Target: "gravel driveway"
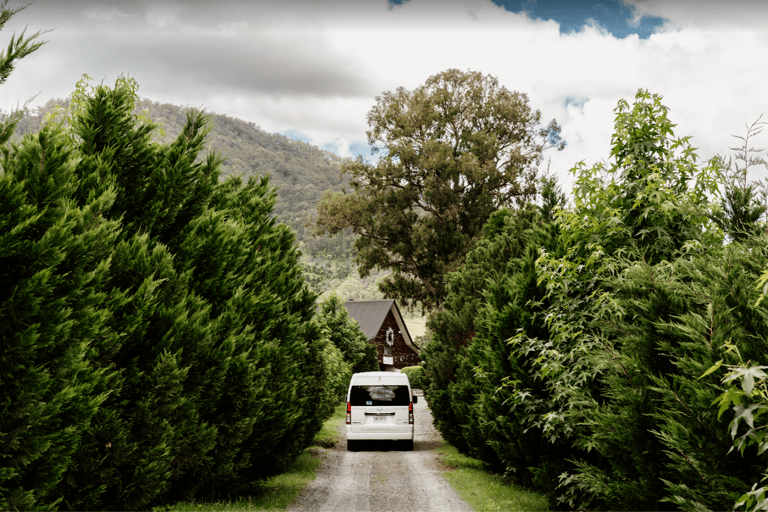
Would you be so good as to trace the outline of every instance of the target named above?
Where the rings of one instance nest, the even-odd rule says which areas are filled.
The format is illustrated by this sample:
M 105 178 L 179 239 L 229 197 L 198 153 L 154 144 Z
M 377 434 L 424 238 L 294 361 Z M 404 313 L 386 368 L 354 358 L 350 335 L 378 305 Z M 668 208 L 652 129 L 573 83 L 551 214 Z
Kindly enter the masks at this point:
M 441 436 L 433 427 L 431 414 L 423 398 L 414 408 L 415 429 L 414 450 L 407 452 L 383 442 L 375 442 L 362 445 L 359 451 L 351 452 L 346 451 L 346 436 L 342 425 L 342 439 L 336 447 L 323 452 L 324 459 L 317 472 L 317 478 L 308 484 L 288 511 L 336 512 L 379 511 L 473 511 L 470 507 L 451 487 L 441 475 L 441 471 L 434 449 L 443 444 Z

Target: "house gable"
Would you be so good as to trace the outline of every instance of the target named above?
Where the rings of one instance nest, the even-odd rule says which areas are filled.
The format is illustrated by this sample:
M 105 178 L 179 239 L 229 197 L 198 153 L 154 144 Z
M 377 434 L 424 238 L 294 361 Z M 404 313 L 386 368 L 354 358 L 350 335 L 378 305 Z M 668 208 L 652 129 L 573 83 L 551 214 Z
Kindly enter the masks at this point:
M 419 364 L 421 360 L 418 354 L 420 349 L 413 341 L 395 301 L 389 299 L 374 301 L 348 301 L 344 304 L 351 318 L 357 320 L 368 341 L 377 347 L 377 356 L 382 370 L 392 370 Z M 388 344 L 387 335 L 388 331 L 390 338 Z

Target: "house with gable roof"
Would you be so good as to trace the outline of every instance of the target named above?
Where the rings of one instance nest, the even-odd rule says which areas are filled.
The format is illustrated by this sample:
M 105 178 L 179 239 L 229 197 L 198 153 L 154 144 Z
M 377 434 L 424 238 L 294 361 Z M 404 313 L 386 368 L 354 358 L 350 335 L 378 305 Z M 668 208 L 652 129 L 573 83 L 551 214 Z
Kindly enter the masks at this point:
M 384 300 L 351 300 L 344 303 L 350 317 L 356 320 L 370 343 L 374 344 L 377 348 L 377 355 L 381 371 L 398 371 L 403 367 L 418 365 L 421 361 L 419 354 L 420 349 L 411 338 L 395 300 L 391 299 Z

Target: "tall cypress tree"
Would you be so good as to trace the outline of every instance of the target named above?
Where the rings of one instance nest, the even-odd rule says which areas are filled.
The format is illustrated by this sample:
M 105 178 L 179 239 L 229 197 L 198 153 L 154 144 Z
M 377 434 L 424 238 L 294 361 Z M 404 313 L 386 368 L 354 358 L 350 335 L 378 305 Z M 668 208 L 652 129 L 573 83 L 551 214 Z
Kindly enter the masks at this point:
M 103 386 L 109 395 L 89 433 L 89 448 L 71 469 L 67 505 L 73 508 L 139 508 L 182 499 L 240 491 L 287 466 L 310 441 L 320 426 L 320 413 L 312 404 L 324 384 L 321 337 L 313 321 L 314 297 L 303 284 L 293 235 L 285 226 L 277 224 L 271 214 L 276 196 L 267 179 L 218 182 L 218 156 L 199 159 L 209 127 L 202 113 L 190 113 L 186 127 L 174 142 L 165 146 L 151 141 L 153 125 L 132 114 L 136 98 L 135 82 L 121 78 L 113 89 L 99 86 L 88 91 L 71 121 L 72 133 L 83 154 L 81 199 L 100 186 L 101 176 L 93 173 L 93 161 L 108 161 L 119 199 L 108 213 L 123 222 L 123 234 L 114 254 L 109 290 L 114 312 L 111 328 L 120 335 L 118 343 L 102 344 L 94 359 L 105 362 L 115 377 Z
M 504 302 L 512 299 L 520 290 L 509 291 L 506 287 L 524 265 L 523 259 L 536 260 L 540 244 L 548 245 L 556 238 L 548 234 L 552 227 L 540 228 L 551 221 L 551 209 L 564 200 L 554 180 L 543 179 L 542 184 L 544 206 L 538 209 L 530 205 L 517 211 L 501 210 L 493 214 L 483 229 L 483 236 L 475 249 L 468 254 L 465 264 L 449 278 L 449 290 L 444 309 L 431 316 L 429 325 L 433 333 L 432 340 L 424 350 L 425 372 L 430 382 L 426 393 L 438 428 L 446 439 L 463 451 L 471 452 L 493 466 L 512 471 L 514 464 L 500 457 L 503 451 L 489 445 L 487 434 L 479 426 L 490 421 L 480 410 L 480 398 L 485 393 L 496 394 L 496 389 L 509 374 L 508 370 L 494 371 L 487 367 L 479 371 L 481 362 L 506 366 L 510 350 L 507 340 L 529 324 L 518 318 L 496 318 L 502 315 L 493 308 L 505 308 Z M 532 277 L 535 290 L 535 272 Z M 528 301 L 520 296 L 524 304 Z
M 59 129 L 49 127 L 5 151 L 0 179 L 0 383 L 0 434 L 2 449 L 0 465 L 0 509 L 24 509 L 56 507 L 60 501 L 56 487 L 78 448 L 82 434 L 105 397 L 98 392 L 98 382 L 105 377 L 102 370 L 90 364 L 87 356 L 99 340 L 109 336 L 108 324 L 111 313 L 102 306 L 107 299 L 101 288 L 108 276 L 110 252 L 119 233 L 119 223 L 104 219 L 101 213 L 109 208 L 115 199 L 115 191 L 111 187 L 90 196 L 80 208 L 71 198 L 76 187 L 74 169 L 78 161 Z
M 194 273 L 194 290 L 212 303 L 212 317 L 217 318 L 221 337 L 231 339 L 240 358 L 226 388 L 207 412 L 214 424 L 227 417 L 227 423 L 239 426 L 223 435 L 220 431 L 218 453 L 221 459 L 213 482 L 218 490 L 237 490 L 253 485 L 254 481 L 286 467 L 309 443 L 321 425 L 321 412 L 312 404 L 321 391 L 324 380 L 324 368 L 320 356 L 323 346 L 321 334 L 313 320 L 316 296 L 307 288 L 301 275 L 294 235 L 270 215 L 277 195 L 266 178 L 245 182 L 232 178 L 220 184 L 214 191 L 209 212 L 188 226 L 178 255 Z
M 177 273 L 172 252 L 162 243 L 182 214 L 198 207 L 186 204 L 198 197 L 189 189 L 197 185 L 195 159 L 205 137 L 204 118 L 192 116 L 183 134 L 169 147 L 151 142 L 152 123 L 140 122 L 132 112 L 136 98 L 134 81 L 120 78 L 113 89 L 103 86 L 77 91 L 82 100 L 69 119 L 71 140 L 77 143 L 83 158 L 75 171 L 79 178 L 75 196 L 82 202 L 108 183 L 114 184 L 118 199 L 106 212 L 125 227 L 112 255 L 110 272 L 106 287 L 108 308 L 113 312 L 109 325 L 112 335 L 101 339 L 90 352 L 91 361 L 109 376 L 99 382 L 99 392 L 107 396 L 84 438 L 84 442 L 60 487 L 65 506 L 72 509 L 137 509 L 166 494 L 172 480 L 192 468 L 206 467 L 210 462 L 207 456 L 214 443 L 216 428 L 199 420 L 197 399 L 201 383 L 188 387 L 189 369 L 210 358 L 199 356 L 210 348 L 209 307 L 188 290 L 190 275 Z M 215 157 L 206 171 L 210 179 L 202 187 L 212 188 L 216 180 Z
M 524 252 L 508 264 L 506 273 L 499 279 L 488 284 L 483 308 L 477 313 L 477 334 L 467 352 L 463 373 L 469 378 L 461 379 L 457 387 L 473 387 L 474 393 L 464 434 L 470 446 L 475 447 L 476 453 L 487 460 L 490 452 L 498 462 L 500 468 L 517 482 L 553 496 L 560 475 L 567 466 L 566 460 L 574 453 L 567 435 L 554 440 L 543 432 L 540 416 L 552 412 L 550 393 L 536 371 L 535 360 L 538 355 L 531 340 L 545 340 L 549 338 L 548 325 L 543 319 L 546 309 L 545 288 L 539 284 L 536 263 L 542 248 L 557 254 L 557 227 L 551 224 L 527 233 Z

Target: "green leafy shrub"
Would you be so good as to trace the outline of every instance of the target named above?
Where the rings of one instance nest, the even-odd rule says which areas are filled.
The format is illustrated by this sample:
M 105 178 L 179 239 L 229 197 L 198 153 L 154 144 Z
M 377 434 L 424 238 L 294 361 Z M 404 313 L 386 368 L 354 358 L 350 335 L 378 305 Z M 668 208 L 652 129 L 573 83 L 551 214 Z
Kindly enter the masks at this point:
M 765 371 L 768 366 L 757 364 L 763 359 L 759 357 L 754 361 L 749 359 L 745 361 L 738 346 L 730 341 L 724 345 L 731 361 L 736 358 L 735 364 L 725 364 L 728 372 L 722 379 L 725 389 L 717 401 L 719 406 L 718 419 L 731 407 L 734 415 L 728 426 L 730 436 L 733 441 L 733 447 L 743 456 L 753 446 L 757 449 L 757 454 L 760 458 L 762 477 L 760 481 L 754 483 L 749 491 L 745 492 L 734 505 L 734 510 L 744 507 L 748 512 L 768 510 L 768 486 L 763 485 L 768 478 L 764 456 L 768 446 L 765 414 L 768 409 L 768 388 L 767 384 L 768 376 Z M 753 306 L 756 310 L 764 300 L 768 289 L 768 271 L 764 270 L 757 284 L 757 290 L 761 292 Z M 701 378 L 718 371 L 726 360 L 721 358 L 704 373 Z
M 622 100 L 617 107 L 610 165 L 578 166 L 573 206 L 558 217 L 567 254 L 560 258 L 546 253 L 537 261 L 550 305 L 545 315 L 551 332 L 550 339 L 534 347 L 545 383 L 552 393 L 552 409 L 543 428 L 555 438 L 568 435 L 581 452 L 578 471 L 564 478 L 562 498 L 571 506 L 608 508 L 645 509 L 662 507 L 667 492 L 658 475 L 663 461 L 662 448 L 652 430 L 657 427 L 650 415 L 653 401 L 642 383 L 637 386 L 641 393 L 622 395 L 624 402 L 611 392 L 610 383 L 617 374 L 614 365 L 633 351 L 633 345 L 623 345 L 610 327 L 624 317 L 627 306 L 620 300 L 620 285 L 633 267 L 665 265 L 682 257 L 688 258 L 722 246 L 722 233 L 710 220 L 717 207 L 708 194 L 717 194 L 718 162 L 715 158 L 705 165 L 700 165 L 687 137 L 673 138 L 673 126 L 659 96 L 640 90 L 631 106 Z M 637 312 L 625 320 L 635 326 L 666 319 L 663 300 L 657 310 Z M 659 367 L 629 366 L 645 379 L 671 371 L 673 365 L 668 362 Z M 626 431 L 615 427 L 619 417 L 628 424 Z
M 701 376 L 720 359 L 735 364 L 735 357 L 728 348 L 732 340 L 737 340 L 749 357 L 759 357 L 766 352 L 766 310 L 753 308 L 756 296 L 754 284 L 766 257 L 753 249 L 733 243 L 720 251 L 713 250 L 705 256 L 652 266 L 638 265 L 626 272 L 615 285 L 622 314 L 606 319 L 604 339 L 607 349 L 602 355 L 602 404 L 587 414 L 592 428 L 586 443 L 604 455 L 605 467 L 580 464 L 577 480 L 599 491 L 610 507 L 658 508 L 669 502 L 684 510 L 727 510 L 745 492 L 760 467 L 754 453 L 742 459 L 727 455 L 732 445 L 725 423 L 712 406 L 723 389 L 715 375 Z
M 534 237 L 532 233 L 534 226 L 551 221 L 551 211 L 564 200 L 553 180 L 543 180 L 543 205 L 539 210 L 529 207 L 517 211 L 501 210 L 493 214 L 483 229 L 483 238 L 467 256 L 464 266 L 450 276 L 445 307 L 431 316 L 429 322 L 432 339 L 423 352 L 425 377 L 428 385 L 424 388 L 438 428 L 449 442 L 464 452 L 471 453 L 488 464 L 501 469 L 497 450 L 489 445 L 479 425 L 486 422 L 485 416 L 479 416 L 480 396 L 486 389 L 489 394 L 495 394 L 496 388 L 506 381 L 509 368 L 495 371 L 494 377 L 490 377 L 487 369 L 480 371 L 478 358 L 503 367 L 507 365 L 510 349 L 506 340 L 515 334 L 519 326 L 496 317 L 501 333 L 484 332 L 486 336 L 478 348 L 474 347 L 480 336 L 481 324 L 485 319 L 485 329 L 491 329 L 483 312 L 498 293 L 507 294 L 508 279 L 520 271 L 523 257 L 527 254 L 531 263 L 536 260 L 538 250 L 527 247 Z
M 419 365 L 420 366 L 415 366 L 405 367 L 401 369 L 402 373 L 407 374 L 412 389 L 419 389 L 423 390 L 427 382 L 424 373 L 423 367 Z
M 335 409 L 345 398 L 352 375 L 352 371 L 348 363 L 345 362 L 342 352 L 332 343 L 328 341 L 322 353 L 322 357 L 326 371 L 325 380 L 322 397 L 320 401 L 321 415 L 324 420 L 330 417 L 333 413 Z
M 372 371 L 378 371 L 379 367 L 375 344 L 368 343 L 364 333 L 360 329 L 356 321 L 350 318 L 348 313 L 341 300 L 337 295 L 332 294 L 320 303 L 318 315 L 320 327 L 325 337 L 333 343 L 341 352 L 345 360 L 350 367 L 353 373 Z

